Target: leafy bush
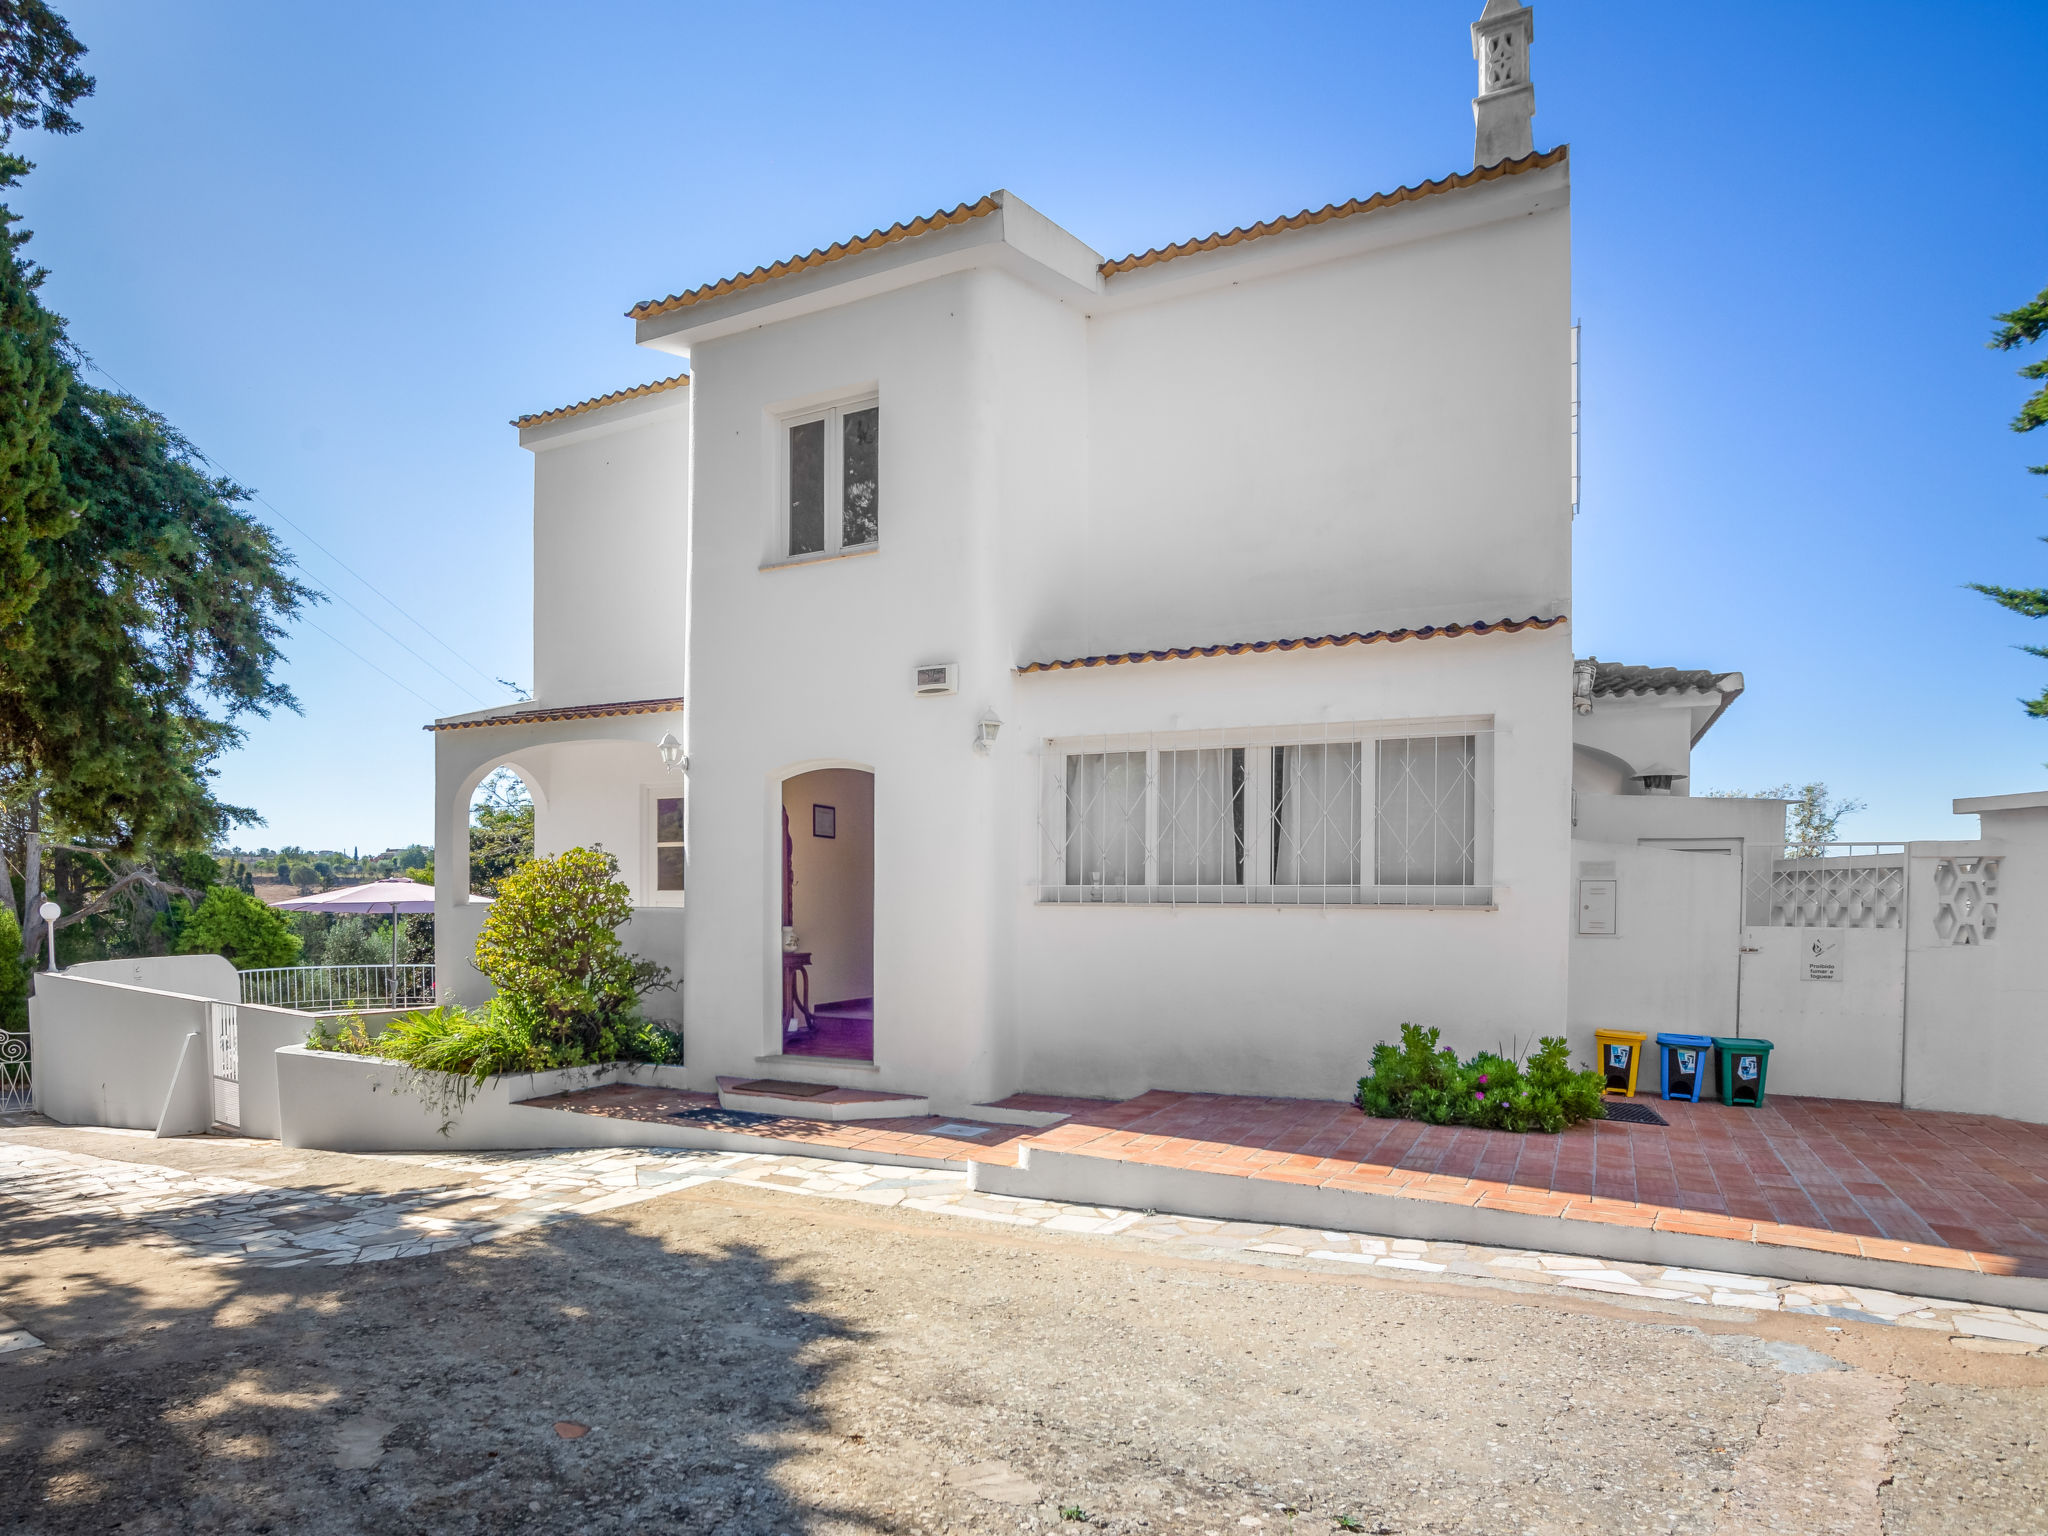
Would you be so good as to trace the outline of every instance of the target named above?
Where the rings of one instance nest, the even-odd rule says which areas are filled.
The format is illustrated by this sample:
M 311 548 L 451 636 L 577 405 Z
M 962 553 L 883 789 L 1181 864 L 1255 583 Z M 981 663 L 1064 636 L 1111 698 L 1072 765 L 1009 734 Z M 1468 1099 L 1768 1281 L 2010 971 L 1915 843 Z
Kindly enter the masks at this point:
M 0 1032 L 24 1032 L 28 1030 L 27 1009 L 27 969 L 21 959 L 21 934 L 17 920 L 7 905 L 0 905 Z
M 601 850 L 575 848 L 555 856 L 532 860 L 507 877 L 481 929 L 475 951 L 476 964 L 532 1033 L 582 1060 L 598 1060 L 601 1043 L 635 1015 L 642 992 L 668 985 L 666 968 L 626 954 L 616 931 L 632 914 L 630 890 L 618 877 L 617 859 Z
M 207 890 L 204 900 L 182 925 L 176 946 L 179 954 L 218 953 L 230 959 L 241 970 L 297 965 L 302 949 L 301 941 L 288 926 L 284 916 L 234 886 L 216 885 Z
M 526 864 L 507 879 L 483 926 L 476 949 L 477 966 L 499 987 L 498 995 L 477 1009 L 446 1005 L 395 1018 L 373 1039 L 360 1020 L 351 1018 L 331 1033 L 318 1025 L 307 1041 L 309 1048 L 372 1055 L 402 1063 L 417 1073 L 451 1074 L 480 1084 L 494 1076 L 628 1061 L 665 1064 L 681 1060 L 680 1039 L 638 1013 L 641 992 L 668 984 L 666 968 L 626 954 L 615 930 L 631 916 L 630 892 L 617 878 L 617 862 L 609 853 L 581 848 Z
M 1597 1071 L 1572 1069 L 1565 1040 L 1545 1036 L 1525 1062 L 1483 1051 L 1462 1064 L 1451 1049 L 1439 1047 L 1440 1030 L 1403 1023 L 1399 1047 L 1382 1042 L 1374 1048 L 1370 1075 L 1360 1080 L 1355 1103 L 1369 1115 L 1524 1132 L 1538 1129 L 1555 1134 L 1581 1121 L 1604 1117 L 1603 1076 Z
M 352 1014 L 331 1030 L 317 1023 L 305 1043 L 310 1049 L 374 1056 L 404 1064 L 416 1071 L 453 1074 L 480 1084 L 498 1075 L 547 1071 L 621 1061 L 667 1064 L 680 1059 L 680 1041 L 671 1033 L 644 1019 L 628 1017 L 602 1027 L 590 1050 L 552 1038 L 542 1019 L 502 994 L 476 1009 L 445 1005 L 399 1016 L 373 1038 L 360 1018 Z

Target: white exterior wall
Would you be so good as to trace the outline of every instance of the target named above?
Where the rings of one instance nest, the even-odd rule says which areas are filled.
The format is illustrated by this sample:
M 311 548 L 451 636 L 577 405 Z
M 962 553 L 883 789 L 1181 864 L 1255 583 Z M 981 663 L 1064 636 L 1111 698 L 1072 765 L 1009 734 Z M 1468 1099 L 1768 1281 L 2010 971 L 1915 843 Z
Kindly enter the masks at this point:
M 1376 1038 L 1414 1016 L 1467 1047 L 1562 1027 L 1565 1015 L 1571 652 L 1568 629 L 1017 678 L 1018 663 L 1101 651 L 1562 614 L 1570 600 L 1568 179 L 1562 166 L 1100 280 L 1093 254 L 1012 198 L 984 217 L 642 324 L 643 338 L 692 358 L 688 429 L 641 401 L 524 434 L 537 455 L 537 576 L 536 675 L 543 704 L 688 694 L 690 913 L 683 939 L 692 1080 L 758 1069 L 779 1047 L 779 813 L 784 779 L 820 767 L 873 772 L 875 1070 L 859 1080 L 959 1106 L 1025 1086 L 1134 1091 L 1154 1084 L 1342 1096 Z M 1070 910 L 1036 905 L 1046 737 L 1450 717 L 1493 721 L 1496 910 Z M 779 494 L 780 413 L 874 393 L 882 405 L 879 551 L 767 570 Z M 586 732 L 514 727 L 443 737 L 441 867 L 466 825 L 468 787 L 496 761 L 515 761 L 538 787 L 546 847 L 615 835 L 628 759 L 545 749 Z M 668 649 L 667 570 L 644 554 L 674 526 L 677 471 L 688 478 L 688 676 L 633 668 Z M 914 698 L 914 666 L 957 664 L 956 696 Z M 674 720 L 658 718 L 587 735 L 651 742 Z M 985 712 L 1006 722 L 992 755 L 971 750 Z
M 779 1049 L 780 814 L 783 778 L 822 767 L 865 768 L 874 776 L 876 1075 L 881 1087 L 922 1090 L 944 1083 L 961 1103 L 987 1091 L 991 861 L 989 776 L 971 751 L 973 724 L 991 679 L 1005 675 L 1011 657 L 994 630 L 988 536 L 994 477 L 988 376 L 1001 364 L 981 335 L 986 290 L 1007 278 L 971 272 L 708 344 L 694 350 L 696 442 L 690 719 L 690 917 L 686 933 L 688 1048 L 693 1081 L 746 1071 Z M 761 568 L 775 509 L 780 437 L 771 411 L 782 403 L 869 390 L 880 392 L 881 535 L 879 552 L 775 569 Z M 961 693 L 932 700 L 912 695 L 913 668 L 936 660 L 961 665 Z
M 1378 1040 L 1396 1038 L 1402 1021 L 1437 1026 L 1461 1053 L 1564 1030 L 1567 893 L 1570 636 L 1557 630 L 1252 657 L 1203 659 L 1021 678 L 1015 696 L 1021 741 L 998 754 L 1020 877 L 1007 894 L 1018 932 L 1015 1084 L 1048 1091 L 1123 1096 L 1154 1088 L 1347 1098 Z M 1493 862 L 1497 910 L 1378 907 L 1191 907 L 1039 904 L 1035 894 L 1046 739 L 1090 734 L 1460 717 L 1494 717 Z
M 1657 1033 L 1729 1035 L 1736 1029 L 1742 868 L 1740 856 L 1688 853 L 1627 843 L 1573 843 L 1574 899 L 1570 925 L 1570 1026 L 1567 1036 L 1576 1062 L 1595 1063 L 1595 1030 L 1605 1028 Z M 1578 933 L 1575 887 L 1585 878 L 1616 881 L 1615 932 L 1603 936 Z M 1642 1078 L 1654 1095 L 1656 1061 L 1646 1041 Z M 1587 866 L 1613 870 L 1611 875 L 1588 875 Z M 1777 1088 L 1775 1057 L 1770 1088 Z
M 1070 629 L 1019 638 L 1056 656 L 1560 612 L 1570 595 L 1569 422 L 1570 243 L 1562 170 L 1509 179 L 1379 224 L 1368 216 L 1113 278 L 1114 305 L 1092 323 L 1090 360 L 1091 516 L 1085 547 L 1065 552 L 1055 579 L 1077 597 Z
M 1733 840 L 1754 848 L 1781 847 L 1785 840 L 1785 801 L 1675 795 L 1601 794 L 1581 790 L 1573 794 L 1574 836 L 1589 842 L 1629 843 L 1659 839 Z
M 522 432 L 522 443 L 534 450 L 534 697 L 543 704 L 562 705 L 680 696 L 687 622 L 689 389 L 685 386 Z
M 2048 953 L 2048 794 L 2007 798 L 2035 802 L 2004 810 L 1980 809 L 1983 841 L 1908 844 L 1910 926 L 1906 951 L 1906 1103 L 1910 1107 L 1984 1113 L 2048 1124 L 2048 969 L 2041 958 Z M 1934 880 L 1941 858 L 1988 855 L 2000 857 L 1998 935 L 1986 945 L 1957 945 L 1942 937 L 1933 925 L 1938 904 Z M 1966 814 L 1978 806 L 1959 800 L 1956 810 Z

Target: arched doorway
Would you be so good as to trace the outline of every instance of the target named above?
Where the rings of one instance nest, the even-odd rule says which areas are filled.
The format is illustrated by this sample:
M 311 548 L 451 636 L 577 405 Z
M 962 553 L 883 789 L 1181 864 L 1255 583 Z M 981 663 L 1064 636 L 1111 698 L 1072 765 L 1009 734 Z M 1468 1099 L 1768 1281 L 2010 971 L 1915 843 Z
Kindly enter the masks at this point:
M 782 1049 L 786 1055 L 872 1061 L 874 1044 L 873 955 L 873 774 L 856 768 L 826 768 L 798 774 L 783 781 L 781 859 L 784 967 Z

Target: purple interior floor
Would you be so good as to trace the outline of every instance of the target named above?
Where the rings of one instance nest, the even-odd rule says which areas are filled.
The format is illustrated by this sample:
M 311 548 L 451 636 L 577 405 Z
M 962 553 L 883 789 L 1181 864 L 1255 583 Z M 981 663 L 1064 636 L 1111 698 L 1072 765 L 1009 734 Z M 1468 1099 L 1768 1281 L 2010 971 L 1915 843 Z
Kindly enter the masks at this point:
M 816 1056 L 868 1061 L 873 1059 L 873 1009 L 871 999 L 822 1004 L 813 1011 L 814 1024 L 811 1029 L 785 1032 L 784 1054 Z

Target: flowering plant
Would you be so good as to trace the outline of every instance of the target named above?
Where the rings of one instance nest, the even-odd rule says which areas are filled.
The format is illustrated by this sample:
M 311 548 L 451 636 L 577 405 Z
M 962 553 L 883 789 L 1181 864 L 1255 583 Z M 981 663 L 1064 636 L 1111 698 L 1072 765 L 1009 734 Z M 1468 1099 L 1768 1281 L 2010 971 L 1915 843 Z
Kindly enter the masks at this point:
M 1583 1120 L 1603 1117 L 1603 1080 L 1599 1072 L 1573 1069 L 1564 1039 L 1545 1036 L 1525 1061 L 1485 1051 L 1462 1063 L 1451 1049 L 1440 1047 L 1440 1029 L 1403 1024 L 1399 1046 L 1382 1042 L 1374 1048 L 1370 1074 L 1360 1080 L 1355 1101 L 1366 1113 L 1380 1117 L 1417 1119 L 1433 1124 L 1460 1124 L 1501 1130 L 1559 1132 Z

